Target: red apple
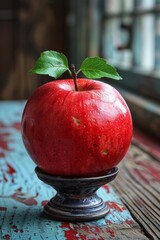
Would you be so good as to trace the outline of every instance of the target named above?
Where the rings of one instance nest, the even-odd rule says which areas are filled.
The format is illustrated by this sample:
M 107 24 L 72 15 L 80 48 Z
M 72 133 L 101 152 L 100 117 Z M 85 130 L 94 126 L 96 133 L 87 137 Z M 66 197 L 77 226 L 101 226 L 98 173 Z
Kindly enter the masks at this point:
M 94 80 L 84 79 L 77 79 L 78 91 L 75 91 L 73 79 L 57 80 L 43 85 L 35 91 L 28 101 L 25 107 L 22 119 L 22 135 L 25 146 L 34 162 L 43 170 L 47 173 L 54 175 L 77 177 L 97 176 L 106 173 L 120 162 L 126 153 L 130 144 L 132 135 L 132 121 L 129 109 L 126 103 L 118 91 L 108 84 Z

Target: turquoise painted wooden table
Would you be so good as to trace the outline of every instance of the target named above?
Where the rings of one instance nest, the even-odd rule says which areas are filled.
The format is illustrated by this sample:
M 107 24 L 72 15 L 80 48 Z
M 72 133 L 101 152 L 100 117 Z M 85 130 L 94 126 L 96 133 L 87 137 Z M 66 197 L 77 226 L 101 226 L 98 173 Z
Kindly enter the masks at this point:
M 1 102 L 0 105 L 0 238 L 8 240 L 11 239 L 22 239 L 26 240 L 43 239 L 55 239 L 61 240 L 66 239 L 75 240 L 80 239 L 84 240 L 89 239 L 89 240 L 116 239 L 151 239 L 146 237 L 139 225 L 132 217 L 126 206 L 128 206 L 120 200 L 120 195 L 124 201 L 123 195 L 126 196 L 126 193 L 117 192 L 122 188 L 116 189 L 119 182 L 118 178 L 113 184 L 105 185 L 97 192 L 110 207 L 110 212 L 106 217 L 100 220 L 86 223 L 71 223 L 54 221 L 46 218 L 41 214 L 43 207 L 47 202 L 55 193 L 53 189 L 39 180 L 34 171 L 35 165 L 28 155 L 22 143 L 20 128 L 20 122 L 21 116 L 24 106 L 24 102 Z M 123 165 L 121 170 L 124 170 Z

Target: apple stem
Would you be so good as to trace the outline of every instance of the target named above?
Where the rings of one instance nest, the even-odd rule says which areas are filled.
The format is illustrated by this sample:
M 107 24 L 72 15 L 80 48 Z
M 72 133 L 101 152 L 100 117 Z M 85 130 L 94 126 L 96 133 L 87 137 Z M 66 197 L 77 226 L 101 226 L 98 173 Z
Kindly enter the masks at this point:
M 71 71 L 72 77 L 74 81 L 75 89 L 75 91 L 78 91 L 77 80 L 77 76 L 75 68 L 75 65 L 73 64 L 71 64 Z

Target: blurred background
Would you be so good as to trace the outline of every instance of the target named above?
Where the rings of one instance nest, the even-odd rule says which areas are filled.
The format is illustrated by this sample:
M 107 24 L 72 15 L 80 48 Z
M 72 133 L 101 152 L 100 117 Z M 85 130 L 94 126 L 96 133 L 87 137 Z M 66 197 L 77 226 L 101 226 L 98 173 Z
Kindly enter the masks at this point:
M 28 73 L 41 52 L 45 50 L 53 50 L 63 52 L 68 58 L 70 63 L 74 63 L 78 69 L 82 60 L 88 56 L 100 56 L 105 58 L 118 69 L 119 73 L 123 77 L 123 81 L 112 81 L 105 79 L 101 81 L 108 82 L 117 88 L 122 94 L 126 100 L 131 110 L 134 121 L 134 124 L 157 137 L 160 137 L 160 32 L 160 0 L 59 0 L 0 0 L 0 90 L 0 100 L 14 100 L 27 99 L 38 86 L 52 79 L 45 76 L 33 75 Z

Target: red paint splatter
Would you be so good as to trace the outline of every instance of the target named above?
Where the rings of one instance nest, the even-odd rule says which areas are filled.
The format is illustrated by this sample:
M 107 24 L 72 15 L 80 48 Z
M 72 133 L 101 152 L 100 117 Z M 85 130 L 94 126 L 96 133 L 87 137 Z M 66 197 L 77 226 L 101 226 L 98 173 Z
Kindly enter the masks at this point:
M 37 202 L 35 198 L 37 196 L 32 197 L 28 197 L 28 194 L 22 192 L 21 189 L 17 189 L 17 190 L 14 194 L 13 193 L 10 197 L 17 201 L 22 203 L 28 206 L 30 206 L 37 205 Z
M 132 220 L 126 220 L 125 223 L 129 225 L 132 225 L 136 223 Z
M 106 235 L 106 231 L 111 238 L 112 238 L 116 237 L 115 236 L 114 230 L 104 227 L 105 228 L 98 227 L 94 225 L 93 226 L 85 224 L 76 224 L 66 223 L 62 223 L 62 227 L 64 231 L 66 239 L 70 239 L 75 240 L 79 239 L 84 240 L 90 239 L 92 240 L 96 239 L 101 240 L 105 239 Z
M 108 233 L 110 237 L 114 238 L 115 236 L 115 235 L 114 231 L 108 228 L 106 228 L 106 232 Z
M 21 123 L 19 122 L 15 122 L 10 126 L 13 128 L 19 131 L 21 131 Z
M 35 197 L 27 198 L 25 199 L 20 196 L 18 196 L 15 194 L 14 193 L 11 197 L 15 200 L 29 206 L 37 205 L 37 201 L 33 198 Z
M 66 239 L 77 240 L 80 238 L 77 236 L 75 235 L 77 235 L 77 231 L 72 228 L 71 227 L 69 223 L 62 223 L 61 227 L 64 228 L 64 231 Z
M 109 225 L 113 223 L 109 220 L 106 220 L 106 223 Z
M 0 158 L 4 158 L 5 156 L 6 155 L 2 152 L 0 152 Z
M 0 128 L 6 128 L 6 125 L 2 122 L 0 122 Z
M 111 202 L 107 202 L 107 206 L 108 205 L 110 209 L 113 209 L 119 212 L 122 212 L 127 209 L 126 208 L 124 205 L 117 204 L 119 203 Z
M 43 200 L 41 203 L 42 207 L 43 206 L 47 205 L 49 201 L 47 200 Z
M 2 122 L 0 122 L 0 128 L 5 129 L 9 128 L 13 128 L 19 131 L 21 130 L 21 123 L 19 122 L 15 122 L 10 125 L 7 125 Z
M 110 189 L 108 185 L 107 184 L 102 187 L 107 191 L 105 192 L 110 193 Z
M 18 232 L 23 233 L 23 229 L 18 229 L 16 225 L 12 225 L 11 227 L 13 230 L 13 231 L 17 233 Z
M 11 151 L 11 148 L 9 146 L 9 141 L 10 133 L 8 132 L 4 132 L 2 133 L 1 131 L 0 136 L 0 158 L 4 158 L 5 156 L 5 152 L 7 151 Z M 0 124 L 0 129 L 2 129 L 6 128 L 6 124 L 5 126 L 1 121 Z
M 11 150 L 9 146 L 8 137 L 11 135 L 8 133 L 0 133 L 0 147 L 2 150 L 9 151 Z
M 5 207 L 0 207 L 0 211 L 6 211 L 8 209 Z
M 17 233 L 18 231 L 17 227 L 18 226 L 14 225 L 10 227 L 14 230 L 13 231 Z
M 11 238 L 9 234 L 7 234 L 3 236 L 3 240 L 10 240 Z
M 9 143 L 14 141 L 13 140 L 13 139 L 8 138 L 11 136 L 10 129 L 11 128 L 13 128 L 19 131 L 21 130 L 21 126 L 20 122 L 15 122 L 10 125 L 6 125 L 2 122 L 0 122 L 0 129 L 1 129 L 4 131 L 0 133 L 0 158 L 5 158 L 6 154 L 5 155 L 6 151 L 10 151 L 14 150 L 10 148 Z
M 8 174 L 12 175 L 17 172 L 15 170 L 10 164 L 9 164 L 7 163 L 8 170 L 7 171 Z
M 12 229 L 16 229 L 18 227 L 16 225 L 12 225 L 11 227 Z
M 10 133 L 6 132 L 5 133 L 1 133 L 0 136 L 3 137 L 9 137 L 10 135 Z

